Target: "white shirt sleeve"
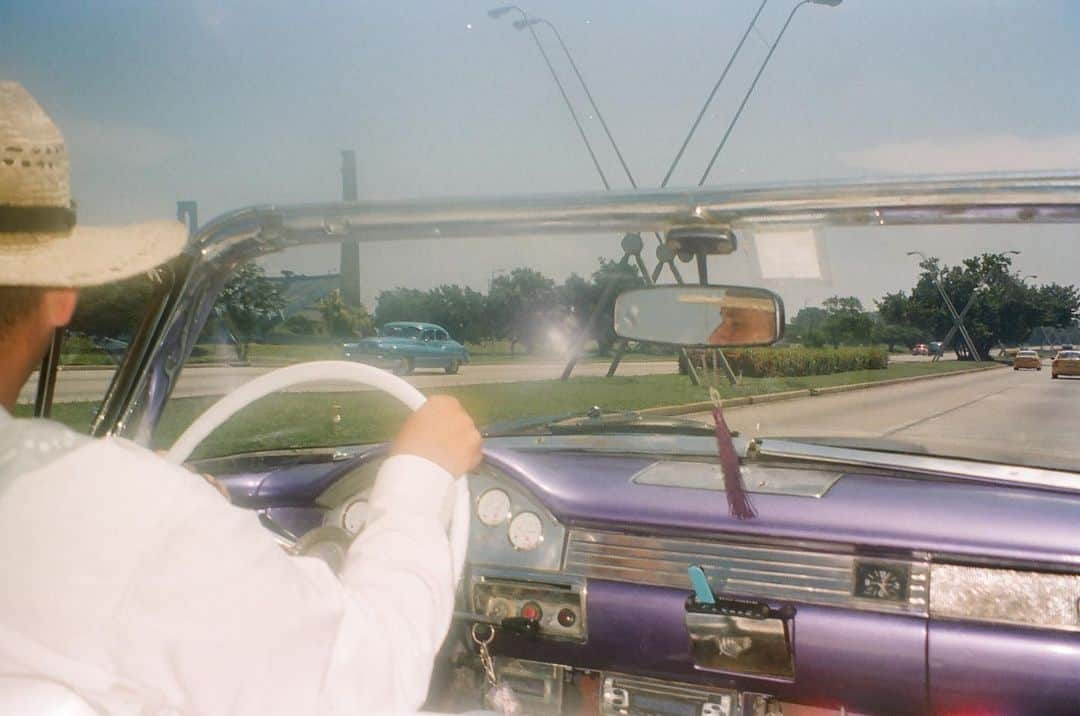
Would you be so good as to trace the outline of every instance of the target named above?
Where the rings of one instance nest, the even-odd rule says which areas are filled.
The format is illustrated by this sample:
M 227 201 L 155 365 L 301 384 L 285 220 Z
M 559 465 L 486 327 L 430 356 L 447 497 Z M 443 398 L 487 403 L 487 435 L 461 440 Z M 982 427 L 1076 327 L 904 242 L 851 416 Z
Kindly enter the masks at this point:
M 206 481 L 124 441 L 109 440 L 82 449 L 21 481 L 27 495 L 50 489 L 63 500 L 63 484 L 81 509 L 69 508 L 71 539 L 55 541 L 61 563 L 37 570 L 42 554 L 27 569 L 38 581 L 42 642 L 78 662 L 89 662 L 110 675 L 124 702 L 139 701 L 148 712 L 256 714 L 378 713 L 415 711 L 425 700 L 433 661 L 450 624 L 454 594 L 447 519 L 455 491 L 451 475 L 433 463 L 413 456 L 393 456 L 381 466 L 371 497 L 368 525 L 350 548 L 340 580 L 320 559 L 288 557 L 250 512 L 231 507 Z M 102 704 L 119 697 L 98 695 L 92 699 Z M 56 512 L 56 499 L 41 503 Z M 34 633 L 33 618 L 21 625 Z M 123 560 L 108 557 L 124 551 Z

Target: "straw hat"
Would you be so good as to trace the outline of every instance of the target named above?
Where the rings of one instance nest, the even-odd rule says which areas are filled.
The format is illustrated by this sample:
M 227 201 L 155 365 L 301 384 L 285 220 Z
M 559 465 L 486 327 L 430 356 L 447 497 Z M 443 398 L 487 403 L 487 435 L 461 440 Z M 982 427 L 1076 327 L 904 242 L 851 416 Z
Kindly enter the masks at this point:
M 146 272 L 180 253 L 187 239 L 187 229 L 177 221 L 162 221 L 115 227 L 76 227 L 75 212 L 69 190 L 69 162 L 61 132 L 27 91 L 17 82 L 0 81 L 0 286 L 54 286 L 75 287 L 101 284 Z

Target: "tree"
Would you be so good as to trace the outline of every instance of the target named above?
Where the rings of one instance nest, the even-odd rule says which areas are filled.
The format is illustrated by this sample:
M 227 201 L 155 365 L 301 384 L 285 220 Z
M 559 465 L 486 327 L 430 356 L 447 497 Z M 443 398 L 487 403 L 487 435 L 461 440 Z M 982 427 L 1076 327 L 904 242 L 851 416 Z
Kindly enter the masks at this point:
M 523 344 L 528 352 L 533 352 L 544 332 L 544 319 L 558 303 L 553 280 L 532 269 L 526 268 L 517 268 L 507 275 L 500 275 L 493 280 L 489 294 L 489 313 L 496 335 L 510 341 L 512 354 L 519 343 Z
M 913 326 L 893 323 L 879 323 L 874 326 L 872 337 L 875 342 L 886 344 L 890 352 L 894 350 L 895 345 L 901 344 L 910 349 L 923 340 L 923 335 L 921 331 Z
M 361 304 L 351 307 L 345 302 L 339 289 L 335 289 L 316 304 L 317 309 L 322 317 L 328 335 L 336 337 L 346 338 L 358 335 L 369 335 L 374 333 L 374 322 L 365 307 Z
M 145 273 L 128 279 L 99 286 L 89 287 L 80 291 L 77 309 L 69 328 L 91 336 L 103 338 L 126 339 L 133 334 L 149 304 L 154 288 L 153 282 Z
M 855 297 L 846 297 L 834 296 L 825 300 L 822 305 L 826 315 L 821 329 L 826 338 L 834 347 L 839 347 L 843 343 L 853 343 L 858 344 L 868 342 L 873 326 L 873 321 L 868 314 L 863 311 L 863 307 L 860 300 Z
M 429 296 L 426 292 L 415 289 L 398 287 L 380 292 L 377 298 L 374 318 L 378 325 L 396 321 L 430 321 L 432 317 Z
M 247 263 L 240 267 L 222 291 L 215 306 L 215 312 L 230 328 L 237 340 L 241 360 L 246 360 L 250 343 L 255 337 L 283 320 L 282 312 L 285 306 L 285 301 L 272 282 L 267 279 L 262 268 L 254 263 Z
M 823 326 L 828 315 L 824 309 L 819 307 L 802 307 L 788 326 L 786 333 L 789 340 L 803 343 L 812 347 L 819 347 L 824 344 L 824 338 L 821 332 Z
M 454 285 L 442 285 L 428 292 L 427 303 L 429 320 L 442 326 L 450 333 L 451 337 L 463 342 L 479 343 L 490 338 L 492 333 L 490 323 L 487 319 L 487 302 L 484 296 L 471 288 Z
M 1011 268 L 1011 257 L 1005 254 L 986 253 L 965 260 L 958 266 L 942 266 L 937 258 L 932 258 L 921 263 L 923 271 L 910 294 L 887 294 L 878 304 L 881 316 L 890 322 L 902 316 L 908 324 L 922 330 L 925 335 L 943 338 L 955 324 L 937 288 L 938 280 L 959 313 L 971 301 L 964 323 L 980 355 L 985 357 L 997 343 L 1017 344 L 1026 340 L 1034 328 L 1041 326 L 1060 327 L 1071 325 L 1080 309 L 1080 295 L 1075 287 L 1052 284 L 1037 288 L 1026 284 Z M 953 347 L 960 358 L 971 358 L 959 339 Z
M 299 335 L 305 335 L 309 336 L 316 334 L 317 322 L 301 314 L 296 314 L 285 320 L 284 324 L 287 329 L 294 334 Z

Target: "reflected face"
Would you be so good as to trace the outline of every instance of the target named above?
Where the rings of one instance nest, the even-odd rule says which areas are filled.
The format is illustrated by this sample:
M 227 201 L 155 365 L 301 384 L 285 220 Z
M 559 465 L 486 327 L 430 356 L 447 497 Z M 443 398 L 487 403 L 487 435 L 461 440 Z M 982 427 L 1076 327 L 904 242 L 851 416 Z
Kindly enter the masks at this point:
M 763 310 L 751 307 L 728 306 L 722 309 L 722 321 L 708 337 L 708 344 L 721 346 L 742 343 L 768 343 L 776 339 L 776 320 L 774 311 L 770 308 Z

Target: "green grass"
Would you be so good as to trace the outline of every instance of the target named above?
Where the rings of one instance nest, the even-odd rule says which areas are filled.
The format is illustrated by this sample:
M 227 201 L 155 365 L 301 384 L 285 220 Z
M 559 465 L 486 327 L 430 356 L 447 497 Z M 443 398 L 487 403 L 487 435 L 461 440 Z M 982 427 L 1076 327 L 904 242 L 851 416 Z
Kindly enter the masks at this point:
M 339 393 L 285 393 L 268 396 L 245 409 L 210 436 L 196 454 L 205 457 L 257 450 L 336 445 L 370 442 L 388 439 L 406 416 L 406 410 L 390 397 L 372 391 Z M 691 385 L 687 378 L 675 374 L 632 377 L 579 377 L 565 382 L 552 380 L 450 387 L 428 391 L 456 396 L 480 425 L 526 417 L 552 415 L 585 410 L 597 404 L 607 411 L 621 411 L 707 400 L 707 390 Z M 953 361 L 936 363 L 900 363 L 883 370 L 869 370 L 804 377 L 745 379 L 739 386 L 721 388 L 723 397 L 735 397 L 884 380 L 967 369 L 972 365 Z M 153 439 L 155 448 L 167 447 L 203 411 L 217 399 L 212 397 L 171 399 Z M 53 418 L 85 431 L 96 404 L 87 401 L 54 405 Z M 31 407 L 19 405 L 15 414 L 28 414 Z

